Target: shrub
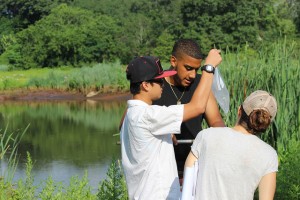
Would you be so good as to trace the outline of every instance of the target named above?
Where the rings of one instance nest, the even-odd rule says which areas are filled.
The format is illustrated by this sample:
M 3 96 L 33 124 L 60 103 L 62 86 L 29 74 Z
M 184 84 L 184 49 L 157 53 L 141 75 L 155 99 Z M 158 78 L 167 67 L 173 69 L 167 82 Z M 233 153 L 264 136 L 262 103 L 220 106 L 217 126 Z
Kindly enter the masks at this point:
M 282 200 L 287 199 L 285 200 L 294 199 L 300 199 L 300 172 L 299 168 L 300 164 L 300 142 L 295 140 L 293 140 L 289 142 L 289 148 L 284 150 L 283 146 L 279 146 L 279 157 L 280 159 L 278 175 L 277 180 L 277 188 L 276 192 L 275 199 Z
M 107 175 L 108 176 L 101 184 L 97 195 L 99 200 L 104 200 L 102 199 L 109 200 L 127 200 L 128 198 L 126 185 L 124 176 L 120 165 L 120 161 L 118 160 L 113 159 L 113 160 L 108 170 Z
M 87 10 L 67 6 L 66 4 L 62 4 L 51 11 L 51 13 L 33 25 L 16 34 L 17 41 L 15 45 L 10 46 L 7 50 L 9 54 L 8 59 L 10 64 L 21 68 L 46 67 L 51 67 L 67 65 L 79 66 L 83 63 L 100 62 L 104 60 L 114 60 L 117 50 L 114 40 L 114 36 L 118 30 L 115 21 L 110 17 L 103 15 L 97 15 Z

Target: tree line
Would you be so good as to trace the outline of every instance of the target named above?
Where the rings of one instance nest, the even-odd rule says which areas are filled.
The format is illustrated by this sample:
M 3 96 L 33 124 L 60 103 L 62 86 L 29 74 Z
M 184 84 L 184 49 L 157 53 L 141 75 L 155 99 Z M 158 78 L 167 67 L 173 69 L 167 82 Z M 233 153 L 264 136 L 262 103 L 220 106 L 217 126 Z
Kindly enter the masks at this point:
M 242 45 L 246 45 L 253 50 L 258 50 L 263 45 L 267 45 L 280 37 L 296 38 L 299 34 L 300 28 L 300 0 L 294 0 L 171 0 L 89 0 L 0 0 L 0 60 L 4 60 L 11 66 L 25 69 L 43 67 L 53 67 L 66 65 L 79 66 L 89 63 L 109 62 L 117 60 L 125 64 L 135 56 L 148 54 L 160 57 L 163 61 L 167 61 L 174 41 L 180 38 L 192 38 L 197 40 L 205 53 L 212 47 L 224 49 L 228 48 L 234 51 Z

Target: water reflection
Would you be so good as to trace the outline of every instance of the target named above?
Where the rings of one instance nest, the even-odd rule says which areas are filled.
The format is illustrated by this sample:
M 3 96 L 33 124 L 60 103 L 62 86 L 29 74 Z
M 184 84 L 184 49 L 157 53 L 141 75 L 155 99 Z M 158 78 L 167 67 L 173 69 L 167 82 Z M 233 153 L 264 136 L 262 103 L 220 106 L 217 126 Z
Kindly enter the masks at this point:
M 22 131 L 29 124 L 29 128 L 23 138 L 19 147 L 19 153 L 21 157 L 15 177 L 16 180 L 20 178 L 25 178 L 25 172 L 26 152 L 29 152 L 34 163 L 33 174 L 37 184 L 51 176 L 56 181 L 60 181 L 67 183 L 72 176 L 82 176 L 87 169 L 88 177 L 94 189 L 97 188 L 99 182 L 105 178 L 108 165 L 113 157 L 120 157 L 120 146 L 115 144 L 119 140 L 119 136 L 112 136 L 118 132 L 118 127 L 120 119 L 125 109 L 126 105 L 125 101 L 80 101 L 58 102 L 6 102 L 0 105 L 0 126 L 3 131 L 8 124 L 8 133 L 13 132 Z

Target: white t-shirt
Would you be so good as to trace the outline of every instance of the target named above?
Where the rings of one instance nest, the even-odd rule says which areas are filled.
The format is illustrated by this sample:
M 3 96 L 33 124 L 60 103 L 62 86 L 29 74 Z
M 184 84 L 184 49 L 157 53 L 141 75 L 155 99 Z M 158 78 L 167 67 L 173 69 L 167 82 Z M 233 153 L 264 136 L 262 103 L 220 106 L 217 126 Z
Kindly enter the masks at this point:
M 130 100 L 127 102 L 128 106 L 126 115 L 124 119 L 120 134 L 121 138 L 122 163 L 129 195 L 129 199 L 154 200 L 179 199 L 180 195 L 180 188 L 172 140 L 170 135 L 180 133 L 180 128 L 183 118 L 183 105 L 176 105 L 167 107 L 163 106 L 149 105 L 142 101 L 138 100 Z
M 226 128 L 211 128 L 201 131 L 197 136 L 192 146 L 192 151 L 195 156 L 198 157 L 198 168 L 199 166 L 196 188 L 196 195 L 195 199 L 200 200 L 253 200 L 254 193 L 262 177 L 269 173 L 278 171 L 278 159 L 276 151 L 269 145 L 256 136 L 249 134 L 245 134 L 238 132 L 233 129 L 225 127 Z

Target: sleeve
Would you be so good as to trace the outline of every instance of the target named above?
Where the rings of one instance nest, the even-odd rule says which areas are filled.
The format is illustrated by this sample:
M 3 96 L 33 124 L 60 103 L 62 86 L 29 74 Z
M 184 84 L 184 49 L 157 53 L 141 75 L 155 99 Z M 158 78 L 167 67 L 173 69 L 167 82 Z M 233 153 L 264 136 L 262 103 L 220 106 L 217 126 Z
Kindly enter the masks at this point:
M 204 141 L 203 143 L 205 132 L 205 130 L 203 130 L 198 133 L 196 137 L 191 148 L 192 153 L 196 156 L 194 157 L 198 157 L 196 158 L 199 159 L 201 153 L 201 149 L 203 148 Z
M 173 105 L 168 107 L 164 106 L 160 106 L 152 105 L 154 106 L 150 106 L 150 108 L 147 112 L 147 113 L 146 117 L 148 122 L 150 131 L 153 135 L 157 135 L 172 134 L 180 133 L 180 129 L 183 118 L 184 105 Z
M 264 174 L 265 175 L 273 172 L 277 172 L 278 170 L 278 156 L 275 150 L 273 148 L 270 156 L 270 159 L 268 163 L 267 168 Z

